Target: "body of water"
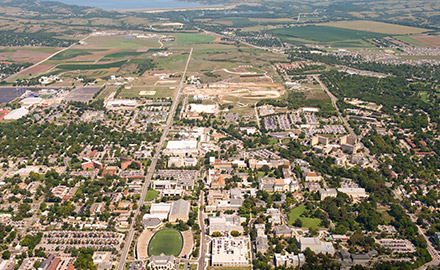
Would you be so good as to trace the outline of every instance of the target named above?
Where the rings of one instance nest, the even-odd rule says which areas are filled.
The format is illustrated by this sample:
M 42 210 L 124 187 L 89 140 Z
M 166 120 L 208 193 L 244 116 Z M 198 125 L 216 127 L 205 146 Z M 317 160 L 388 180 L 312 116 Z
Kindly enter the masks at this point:
M 56 0 L 63 3 L 84 6 L 91 6 L 101 8 L 106 10 L 121 9 L 154 9 L 177 8 L 198 7 L 202 7 L 204 6 L 196 3 L 185 2 L 170 0 L 94 0 L 90 1 L 76 0 Z

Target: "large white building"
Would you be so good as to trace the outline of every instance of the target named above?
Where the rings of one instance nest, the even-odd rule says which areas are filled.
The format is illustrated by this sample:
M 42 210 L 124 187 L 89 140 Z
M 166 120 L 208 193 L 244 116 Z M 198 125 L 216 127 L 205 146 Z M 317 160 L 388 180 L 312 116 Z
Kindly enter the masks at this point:
M 165 150 L 164 149 L 164 154 L 167 155 L 187 156 L 196 155 L 198 154 L 197 141 L 195 140 L 187 140 L 185 141 L 169 141 Z
M 29 113 L 29 110 L 25 108 L 21 107 L 23 108 L 16 109 L 10 112 L 6 115 L 3 118 L 3 119 L 8 120 L 17 120 L 25 116 Z
M 181 198 L 180 200 L 173 202 L 168 219 L 171 222 L 176 222 L 177 220 L 181 220 L 185 222 L 188 221 L 189 217 L 190 208 L 190 204 L 189 202 L 182 199 Z
M 366 192 L 364 188 L 338 188 L 338 191 L 342 193 L 344 193 L 353 198 L 353 200 L 360 200 L 366 198 L 370 197 L 369 196 Z
M 302 252 L 306 250 L 308 248 L 314 252 L 318 254 L 321 253 L 325 254 L 334 255 L 335 254 L 335 250 L 332 244 L 333 243 L 322 241 L 318 238 L 308 237 L 301 237 L 299 240 L 299 247 Z
M 297 255 L 289 253 L 284 254 L 286 255 L 279 254 L 275 254 L 275 266 L 278 267 L 288 267 L 286 268 L 293 267 L 300 267 L 304 265 L 306 261 L 305 256 L 302 252 Z
M 176 268 L 175 264 L 175 260 L 174 256 L 166 256 L 162 254 L 163 255 L 157 256 L 151 256 L 148 265 L 149 269 L 156 270 L 173 270 Z
M 212 266 L 216 267 L 245 267 L 250 265 L 250 260 L 249 239 L 244 237 L 239 237 L 235 238 L 231 237 L 220 237 L 212 239 Z
M 245 218 L 242 218 L 236 215 L 224 215 L 226 216 L 218 217 L 210 217 L 209 220 L 209 233 L 211 234 L 214 232 L 229 233 L 232 231 L 237 231 L 241 233 L 243 233 L 243 228 L 240 224 L 245 221 Z
M 164 219 L 168 219 L 168 216 L 171 210 L 172 204 L 170 203 L 153 203 L 151 206 L 150 210 L 150 214 L 149 217 L 156 217 L 162 220 Z

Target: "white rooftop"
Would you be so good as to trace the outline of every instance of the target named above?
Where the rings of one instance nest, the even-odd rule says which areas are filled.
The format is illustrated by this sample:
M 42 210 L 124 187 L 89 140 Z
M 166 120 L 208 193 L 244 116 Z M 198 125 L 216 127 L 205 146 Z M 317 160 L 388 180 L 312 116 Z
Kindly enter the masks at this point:
M 21 107 L 23 108 L 16 109 L 7 114 L 3 119 L 8 120 L 16 120 L 21 118 L 25 116 L 29 113 L 29 110 L 25 108 Z
M 190 141 L 169 141 L 166 148 L 167 149 L 171 150 L 176 149 L 193 149 L 197 148 L 197 141 L 193 140 L 188 140 Z

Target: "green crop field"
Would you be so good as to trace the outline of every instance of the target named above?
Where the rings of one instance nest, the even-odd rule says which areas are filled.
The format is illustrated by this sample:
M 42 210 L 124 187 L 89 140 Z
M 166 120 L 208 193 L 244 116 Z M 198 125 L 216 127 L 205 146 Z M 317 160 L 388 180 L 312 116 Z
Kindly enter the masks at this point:
M 181 45 L 182 46 L 187 45 L 198 44 L 209 43 L 215 40 L 216 38 L 212 36 L 203 34 L 196 34 L 182 33 L 178 33 L 180 34 L 176 34 L 176 39 L 177 45 Z
M 299 218 L 302 222 L 303 224 L 302 226 L 306 228 L 319 228 L 319 225 L 321 221 L 320 219 L 314 218 L 301 217 L 301 213 L 302 215 L 304 213 L 306 209 L 305 205 L 301 205 L 301 206 L 296 207 L 291 210 L 288 215 L 288 224 L 291 225 L 295 222 L 295 220 Z
M 94 50 L 96 49 L 69 49 L 59 53 L 51 58 L 49 59 L 52 60 L 64 60 L 69 59 L 80 56 L 87 55 L 91 55 L 92 53 L 93 52 L 98 51 L 102 51 L 98 49 Z
M 324 26 L 308 25 L 310 26 L 293 27 L 268 30 L 271 33 L 279 36 L 284 40 L 291 38 L 296 38 L 308 40 L 322 43 L 350 41 L 366 39 L 381 37 L 385 36 L 384 34 L 355 30 Z
M 64 64 L 56 66 L 56 68 L 66 70 L 88 70 L 105 69 L 119 67 L 121 67 L 127 61 L 121 61 L 112 63 L 104 64 Z
M 104 58 L 123 58 L 129 56 L 137 56 L 142 54 L 145 52 L 128 51 L 120 51 L 122 52 L 118 52 L 106 55 Z
M 148 253 L 150 256 L 163 254 L 168 255 L 178 256 L 183 246 L 183 240 L 181 235 L 178 231 L 170 229 L 166 229 L 158 232 L 153 236 L 149 243 L 148 248 Z

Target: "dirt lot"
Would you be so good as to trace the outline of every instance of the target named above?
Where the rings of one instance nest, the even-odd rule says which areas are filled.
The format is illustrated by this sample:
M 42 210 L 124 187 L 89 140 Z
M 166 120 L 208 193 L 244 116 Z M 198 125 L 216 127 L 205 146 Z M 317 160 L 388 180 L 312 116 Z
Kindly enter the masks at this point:
M 51 55 L 51 53 L 45 52 L 28 50 L 24 49 L 14 50 L 16 49 L 11 49 L 11 51 L 5 52 L 1 52 L 0 55 L 0 61 L 16 61 L 25 62 L 36 63 L 46 58 Z
M 204 87 L 200 89 L 196 89 L 193 87 L 188 87 L 185 89 L 185 93 L 191 95 L 198 95 L 196 94 L 204 95 L 213 96 L 217 97 L 220 104 L 231 103 L 253 104 L 254 103 L 261 99 L 270 98 L 278 98 L 282 95 L 284 90 L 282 86 L 278 84 L 274 83 L 223 83 L 219 83 L 213 84 Z
M 35 66 L 30 68 L 24 72 L 20 72 L 22 73 L 24 73 L 20 75 L 26 76 L 30 74 L 34 75 L 35 76 L 44 73 L 48 71 L 56 65 L 46 64 L 41 64 L 37 66 Z
M 440 36 L 434 36 L 422 35 L 420 36 L 412 36 L 412 38 L 421 42 L 427 45 L 438 47 L 440 47 Z

